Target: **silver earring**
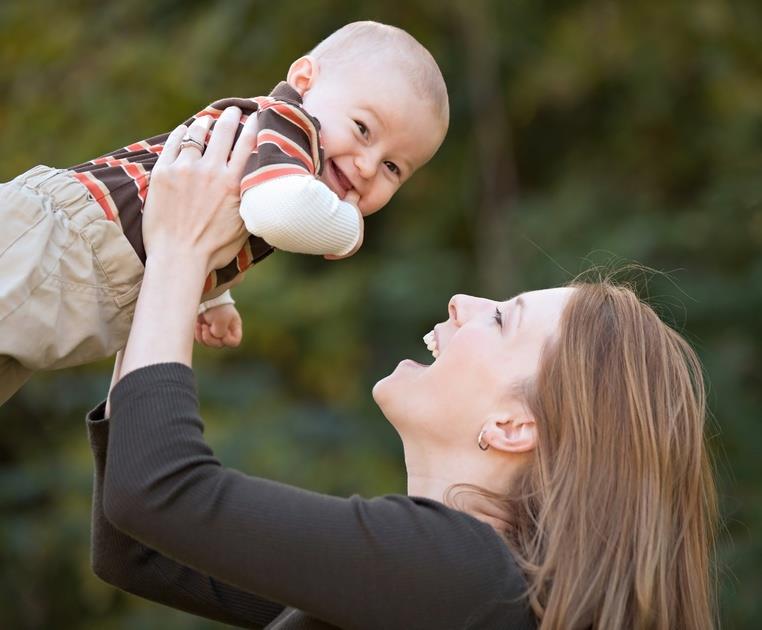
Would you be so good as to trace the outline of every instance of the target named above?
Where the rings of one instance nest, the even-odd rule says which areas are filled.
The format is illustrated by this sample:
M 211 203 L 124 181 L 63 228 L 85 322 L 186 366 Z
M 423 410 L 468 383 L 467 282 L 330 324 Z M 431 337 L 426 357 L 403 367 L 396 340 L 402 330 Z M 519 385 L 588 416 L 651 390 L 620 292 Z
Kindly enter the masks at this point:
M 489 443 L 484 443 L 483 440 L 484 433 L 486 432 L 486 429 L 483 429 L 479 434 L 477 442 L 478 446 L 482 451 L 486 451 L 489 447 Z

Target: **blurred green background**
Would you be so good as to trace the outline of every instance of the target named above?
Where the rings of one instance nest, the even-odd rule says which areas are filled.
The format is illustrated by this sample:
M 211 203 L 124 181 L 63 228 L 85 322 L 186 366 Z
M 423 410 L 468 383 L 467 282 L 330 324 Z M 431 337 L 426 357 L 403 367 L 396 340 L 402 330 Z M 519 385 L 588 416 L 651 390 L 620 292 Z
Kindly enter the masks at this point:
M 404 27 L 427 46 L 439 62 L 449 85 L 452 113 L 450 135 L 433 162 L 413 178 L 385 210 L 366 221 L 366 246 L 351 260 L 338 262 L 278 253 L 253 270 L 235 293 L 244 318 L 244 343 L 235 351 L 198 350 L 196 363 L 209 439 L 226 465 L 330 493 L 370 495 L 405 491 L 399 440 L 371 400 L 370 388 L 405 356 L 429 361 L 421 336 L 446 317 L 447 299 L 460 291 L 502 299 L 522 290 L 559 285 L 592 265 L 631 259 L 671 274 L 643 279 L 644 293 L 697 348 L 706 366 L 714 420 L 712 446 L 716 456 L 725 526 L 719 543 L 723 627 L 758 628 L 762 622 L 762 427 L 760 423 L 762 323 L 762 10 L 759 0 L 646 0 L 641 2 L 505 0 L 284 1 L 134 0 L 127 2 L 4 0 L 0 5 L 0 181 L 39 163 L 65 167 L 171 128 L 215 98 L 264 94 L 284 76 L 290 62 L 342 24 L 358 19 L 376 19 Z M 91 575 L 88 558 L 90 466 L 83 415 L 106 391 L 110 365 L 106 363 L 35 377 L 0 413 L 0 628 L 211 628 L 219 626 L 122 594 Z

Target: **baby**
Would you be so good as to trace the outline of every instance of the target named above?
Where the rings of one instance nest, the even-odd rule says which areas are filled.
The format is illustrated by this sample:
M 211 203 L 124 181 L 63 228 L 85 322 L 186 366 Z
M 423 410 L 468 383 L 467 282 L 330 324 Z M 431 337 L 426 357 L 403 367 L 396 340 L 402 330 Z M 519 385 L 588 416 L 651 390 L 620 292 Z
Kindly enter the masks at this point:
M 240 319 L 227 289 L 238 282 L 243 272 L 276 249 L 340 258 L 352 255 L 362 244 L 363 217 L 380 210 L 411 175 L 435 154 L 448 127 L 448 98 L 442 75 L 428 51 L 404 30 L 373 22 L 358 22 L 344 26 L 290 66 L 287 76 L 267 97 L 222 99 L 186 121 L 186 125 L 202 115 L 216 119 L 226 107 L 238 106 L 243 113 L 238 133 L 249 114 L 257 117 L 257 142 L 241 181 L 241 216 L 251 236 L 235 259 L 206 278 L 196 338 L 207 345 L 236 345 L 240 340 Z M 0 389 L 1 405 L 37 370 L 64 368 L 110 356 L 126 343 L 145 261 L 140 222 L 152 170 L 168 133 L 141 141 L 64 171 L 39 165 L 0 187 Z M 185 136 L 184 149 L 204 151 L 205 139 Z

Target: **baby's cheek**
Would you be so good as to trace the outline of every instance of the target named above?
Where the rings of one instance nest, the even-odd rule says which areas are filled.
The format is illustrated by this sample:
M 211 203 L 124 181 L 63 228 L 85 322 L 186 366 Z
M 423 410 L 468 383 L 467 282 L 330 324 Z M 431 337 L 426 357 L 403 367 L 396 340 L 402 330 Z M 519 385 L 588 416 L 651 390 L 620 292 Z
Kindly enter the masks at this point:
M 365 217 L 373 214 L 383 208 L 383 206 L 386 204 L 380 203 L 376 200 L 369 200 L 365 203 L 361 202 L 360 207 L 361 214 Z
M 386 190 L 380 191 L 377 192 L 368 198 L 366 205 L 367 210 L 363 210 L 363 215 L 367 216 L 376 212 L 384 208 L 391 200 L 398 189 L 398 187 L 386 188 Z

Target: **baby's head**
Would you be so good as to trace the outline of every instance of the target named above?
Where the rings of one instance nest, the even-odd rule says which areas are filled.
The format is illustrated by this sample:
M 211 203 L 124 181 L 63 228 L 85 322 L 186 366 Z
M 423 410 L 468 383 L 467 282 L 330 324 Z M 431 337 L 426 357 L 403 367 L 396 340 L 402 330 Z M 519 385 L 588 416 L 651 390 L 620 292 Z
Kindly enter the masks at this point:
M 322 181 L 342 199 L 353 189 L 359 196 L 359 208 L 363 215 L 369 215 L 383 207 L 409 177 L 432 157 L 444 139 L 449 122 L 449 108 L 446 87 L 441 73 L 431 54 L 407 32 L 392 26 L 366 21 L 346 25 L 326 38 L 307 55 L 295 61 L 289 69 L 287 80 L 302 96 L 305 109 L 320 121 L 324 158 Z

